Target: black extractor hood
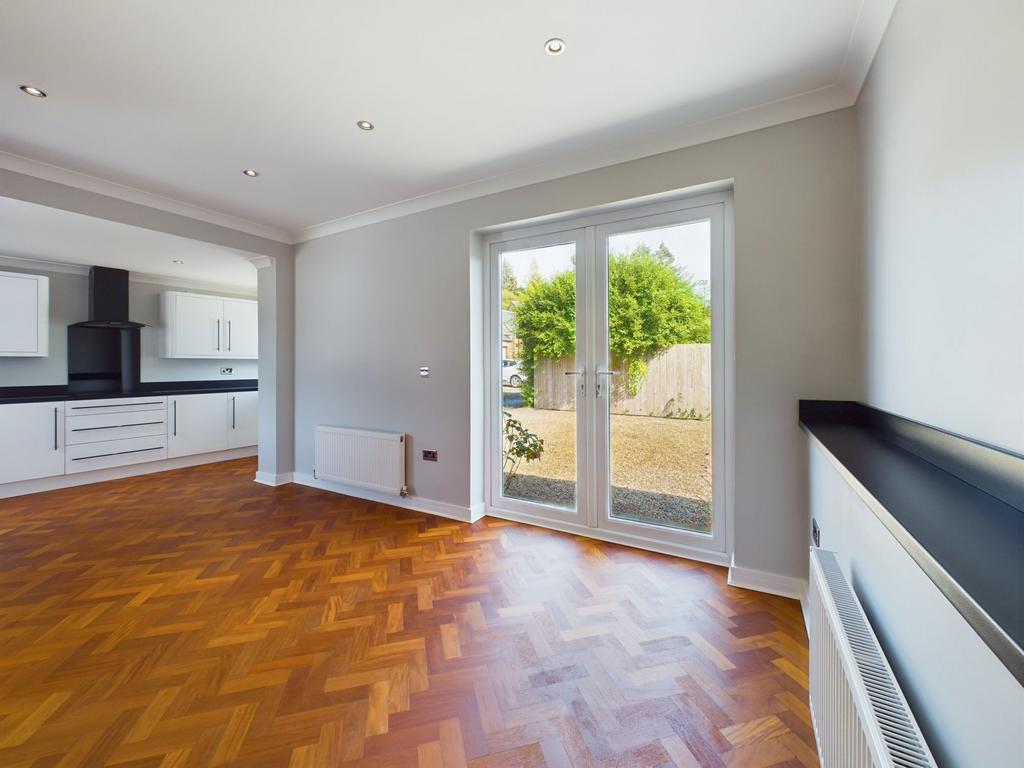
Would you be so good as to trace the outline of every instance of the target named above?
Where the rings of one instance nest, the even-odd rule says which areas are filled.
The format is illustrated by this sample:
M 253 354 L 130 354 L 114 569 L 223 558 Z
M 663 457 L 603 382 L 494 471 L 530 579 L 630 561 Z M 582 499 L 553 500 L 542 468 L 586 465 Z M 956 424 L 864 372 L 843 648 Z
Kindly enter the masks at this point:
M 89 275 L 89 315 L 88 320 L 74 324 L 70 327 L 91 328 L 134 329 L 145 327 L 145 324 L 132 321 L 128 319 L 129 303 L 129 272 L 120 269 L 92 266 Z

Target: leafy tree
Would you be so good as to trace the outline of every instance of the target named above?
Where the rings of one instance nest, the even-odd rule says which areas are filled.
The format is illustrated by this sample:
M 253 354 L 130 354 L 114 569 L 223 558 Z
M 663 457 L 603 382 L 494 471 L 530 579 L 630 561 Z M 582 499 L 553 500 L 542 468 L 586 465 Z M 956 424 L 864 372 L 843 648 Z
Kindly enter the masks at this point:
M 503 309 L 510 310 L 519 298 L 522 290 L 510 263 L 506 260 L 502 258 L 501 268 L 502 290 L 502 305 Z
M 575 352 L 575 273 L 564 272 L 549 278 L 532 277 L 513 309 L 516 332 L 522 345 L 522 356 L 520 368 L 524 374 L 524 381 L 520 391 L 525 401 L 532 405 L 534 392 L 534 373 L 536 362 L 544 358 L 559 359 Z
M 614 365 L 622 368 L 630 395 L 637 394 L 647 372 L 647 360 L 677 343 L 706 343 L 710 341 L 710 310 L 696 293 L 687 275 L 674 265 L 674 258 L 664 245 L 653 251 L 644 244 L 627 254 L 609 254 L 609 343 Z M 533 404 L 535 365 L 543 358 L 558 359 L 575 354 L 575 275 L 570 271 L 548 278 L 532 277 L 513 308 L 517 333 L 522 343 L 523 355 L 521 367 L 525 375 L 522 393 L 526 403 Z
M 705 343 L 710 342 L 710 312 L 694 291 L 691 281 L 663 257 L 668 251 L 663 247 L 654 252 L 642 245 L 627 255 L 614 254 L 609 259 L 609 345 L 615 363 L 621 367 L 627 378 L 628 391 L 632 396 L 637 393 L 647 373 L 647 359 L 676 344 Z

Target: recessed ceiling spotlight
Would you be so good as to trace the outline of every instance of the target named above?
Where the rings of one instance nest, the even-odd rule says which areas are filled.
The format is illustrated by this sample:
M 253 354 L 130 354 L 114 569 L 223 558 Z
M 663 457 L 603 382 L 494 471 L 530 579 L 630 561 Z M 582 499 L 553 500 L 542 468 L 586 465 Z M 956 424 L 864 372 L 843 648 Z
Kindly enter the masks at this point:
M 183 265 L 185 262 L 182 260 L 178 259 L 174 259 L 173 261 L 172 259 L 172 263 L 179 265 Z
M 245 169 L 241 172 L 245 175 L 249 177 L 256 177 L 260 175 L 259 172 L 253 169 Z
M 47 94 L 40 89 L 30 85 L 23 84 L 19 85 L 19 89 L 26 94 L 38 98 L 46 98 Z
M 545 44 L 545 50 L 549 55 L 558 56 L 564 52 L 566 46 L 563 39 L 555 37 L 548 40 Z
M 356 124 L 359 129 L 366 131 L 371 131 L 375 128 L 374 124 L 369 121 L 365 120 L 359 120 Z

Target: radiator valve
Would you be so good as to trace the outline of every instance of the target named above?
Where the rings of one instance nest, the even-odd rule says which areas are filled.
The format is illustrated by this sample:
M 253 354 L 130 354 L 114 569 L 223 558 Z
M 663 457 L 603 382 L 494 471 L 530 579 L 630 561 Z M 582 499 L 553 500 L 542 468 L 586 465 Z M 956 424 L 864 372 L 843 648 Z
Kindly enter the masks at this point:
M 402 498 L 406 498 L 409 496 L 409 492 L 407 486 L 403 485 L 400 491 L 400 495 Z

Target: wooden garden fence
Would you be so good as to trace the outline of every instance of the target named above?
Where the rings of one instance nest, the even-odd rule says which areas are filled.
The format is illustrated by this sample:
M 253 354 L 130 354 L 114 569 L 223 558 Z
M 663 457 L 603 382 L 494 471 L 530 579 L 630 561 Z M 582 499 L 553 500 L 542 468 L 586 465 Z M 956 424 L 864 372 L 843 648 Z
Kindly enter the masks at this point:
M 684 344 L 671 347 L 648 361 L 648 373 L 636 396 L 629 396 L 624 376 L 610 377 L 612 385 L 611 412 L 617 414 L 668 416 L 695 415 L 699 417 L 709 416 L 711 412 L 711 344 Z M 534 407 L 543 409 L 570 410 L 575 408 L 574 389 L 576 377 L 564 375 L 568 371 L 574 370 L 574 361 L 571 357 L 559 360 L 543 359 L 537 366 L 534 377 L 535 392 Z M 593 386 L 592 380 L 588 379 L 587 386 Z

